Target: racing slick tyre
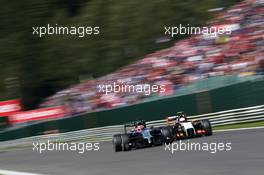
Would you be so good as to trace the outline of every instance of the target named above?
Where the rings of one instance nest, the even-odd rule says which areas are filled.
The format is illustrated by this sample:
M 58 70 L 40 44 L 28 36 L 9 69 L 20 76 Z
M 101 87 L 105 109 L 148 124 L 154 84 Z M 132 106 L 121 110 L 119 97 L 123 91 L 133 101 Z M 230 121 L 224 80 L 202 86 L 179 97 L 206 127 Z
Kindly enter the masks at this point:
M 114 135 L 113 138 L 113 143 L 115 152 L 119 152 L 122 151 L 122 141 L 121 134 L 116 134 L 118 135 Z
M 212 134 L 212 128 L 210 123 L 208 119 L 203 119 L 205 120 L 201 120 L 201 124 L 203 129 L 205 130 L 205 134 L 203 135 L 207 136 L 211 136 Z
M 173 137 L 172 128 L 170 127 L 163 127 L 162 129 L 161 127 L 161 132 L 165 140 L 165 143 L 168 144 L 173 142 Z
M 123 151 L 127 151 L 131 150 L 131 148 L 129 144 L 129 138 L 127 134 L 121 134 L 122 143 L 121 146 L 122 144 L 122 149 Z
M 160 129 L 154 129 L 152 126 L 152 131 L 150 133 L 153 137 L 151 139 L 152 146 L 159 146 L 163 144 L 164 142 L 164 138 L 162 134 Z

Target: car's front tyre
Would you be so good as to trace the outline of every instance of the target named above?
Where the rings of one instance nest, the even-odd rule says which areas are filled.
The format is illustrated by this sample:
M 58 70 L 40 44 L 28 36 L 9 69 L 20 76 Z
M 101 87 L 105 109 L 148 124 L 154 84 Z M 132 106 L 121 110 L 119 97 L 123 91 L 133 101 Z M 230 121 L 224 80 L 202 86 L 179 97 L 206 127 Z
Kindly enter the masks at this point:
M 211 136 L 213 133 L 210 121 L 207 119 L 203 119 L 205 120 L 201 120 L 201 125 L 202 127 L 205 131 L 204 135 L 207 136 Z
M 166 144 L 172 143 L 173 141 L 173 136 L 172 129 L 169 127 L 163 127 L 162 129 L 161 127 L 161 132 L 164 138 Z

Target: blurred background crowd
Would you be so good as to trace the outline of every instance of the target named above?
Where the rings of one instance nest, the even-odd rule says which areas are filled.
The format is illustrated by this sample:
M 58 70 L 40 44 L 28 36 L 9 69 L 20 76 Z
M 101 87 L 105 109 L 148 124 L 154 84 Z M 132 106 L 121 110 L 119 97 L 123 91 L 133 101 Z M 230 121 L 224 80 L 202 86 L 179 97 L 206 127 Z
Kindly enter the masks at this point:
M 176 42 L 172 47 L 152 53 L 137 61 L 121 68 L 112 73 L 99 78 L 87 80 L 61 91 L 45 99 L 40 106 L 43 107 L 65 105 L 71 114 L 75 114 L 97 110 L 108 109 L 119 106 L 133 104 L 141 102 L 152 97 L 177 95 L 177 90 L 185 86 L 206 78 L 211 77 L 230 75 L 236 75 L 241 77 L 264 74 L 264 1 L 260 0 L 245 0 L 229 8 L 215 12 L 215 17 L 206 24 L 209 26 L 217 26 L 221 25 L 228 26 L 234 26 L 231 35 L 219 35 L 215 37 L 209 37 L 202 35 L 194 35 Z M 118 82 L 130 85 L 142 84 L 159 85 L 164 85 L 166 90 L 164 93 L 153 93 L 149 96 L 139 93 L 112 93 L 107 95 L 98 91 L 98 86 L 104 84 L 110 84 L 114 82 Z

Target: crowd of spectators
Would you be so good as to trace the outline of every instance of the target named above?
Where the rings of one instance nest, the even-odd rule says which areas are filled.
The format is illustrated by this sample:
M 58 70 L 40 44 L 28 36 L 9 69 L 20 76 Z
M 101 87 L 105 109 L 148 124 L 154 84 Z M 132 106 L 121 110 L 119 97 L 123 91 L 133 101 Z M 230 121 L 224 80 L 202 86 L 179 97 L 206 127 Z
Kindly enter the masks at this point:
M 249 76 L 259 74 L 264 74 L 264 0 L 246 0 L 237 4 L 226 10 L 221 11 L 217 13 L 215 18 L 208 22 L 208 26 L 228 26 L 232 28 L 232 33 L 219 35 L 213 37 L 202 35 L 194 35 L 182 40 L 176 42 L 173 47 L 153 53 L 138 61 L 133 64 L 126 66 L 115 72 L 107 75 L 98 79 L 89 80 L 65 90 L 58 92 L 54 95 L 48 98 L 40 105 L 43 107 L 61 105 L 65 105 L 69 111 L 73 114 L 111 108 L 118 106 L 137 103 L 151 96 L 160 96 L 177 94 L 177 89 L 202 79 L 209 77 L 228 75 Z M 106 94 L 98 91 L 98 85 L 112 82 L 121 82 L 127 84 L 151 84 L 164 85 L 166 90 L 164 93 L 155 93 L 148 96 L 140 93 L 116 93 Z

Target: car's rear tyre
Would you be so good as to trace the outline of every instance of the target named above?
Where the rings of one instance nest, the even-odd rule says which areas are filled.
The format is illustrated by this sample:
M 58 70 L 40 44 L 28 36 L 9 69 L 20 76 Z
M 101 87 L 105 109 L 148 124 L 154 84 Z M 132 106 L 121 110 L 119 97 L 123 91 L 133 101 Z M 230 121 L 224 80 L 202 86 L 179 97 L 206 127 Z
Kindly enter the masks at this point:
M 113 138 L 113 143 L 115 152 L 119 152 L 122 151 L 122 141 L 121 134 L 116 134 L 118 135 L 114 135 Z
M 203 119 L 205 120 L 201 120 L 201 125 L 204 130 L 205 130 L 205 134 L 203 135 L 207 136 L 211 136 L 213 132 L 212 133 L 212 128 L 209 120 L 207 119 Z
M 131 150 L 131 148 L 129 144 L 129 136 L 126 134 L 121 134 L 122 143 L 121 146 L 122 144 L 122 149 L 123 151 L 127 151 Z
M 161 132 L 164 138 L 166 144 L 172 143 L 173 141 L 173 137 L 172 128 L 170 127 L 163 127 L 162 129 L 161 127 Z
M 153 137 L 151 139 L 152 146 L 158 146 L 163 144 L 164 143 L 164 139 L 160 129 L 156 128 L 154 129 L 153 127 L 152 130 L 150 133 Z

